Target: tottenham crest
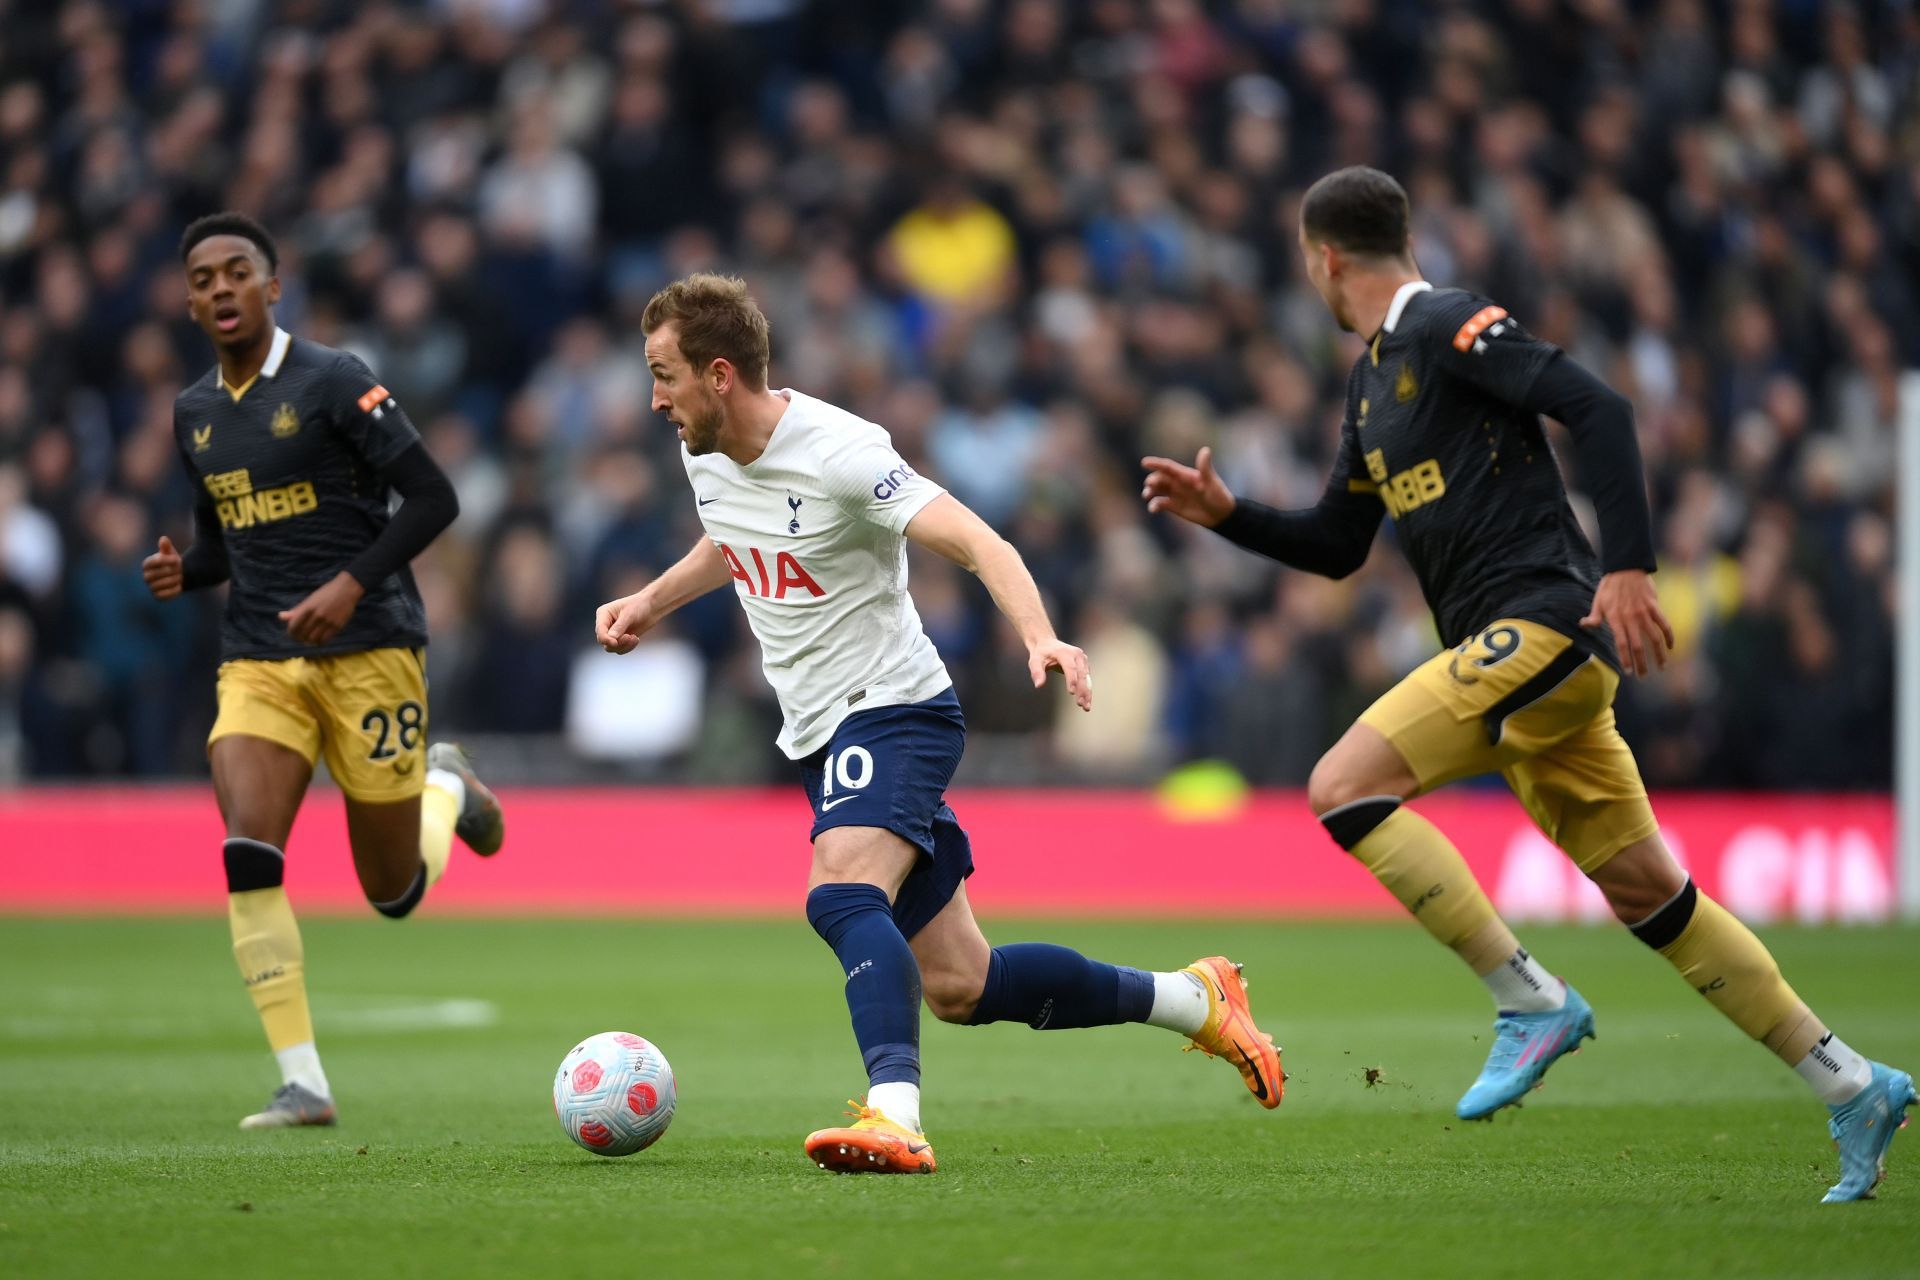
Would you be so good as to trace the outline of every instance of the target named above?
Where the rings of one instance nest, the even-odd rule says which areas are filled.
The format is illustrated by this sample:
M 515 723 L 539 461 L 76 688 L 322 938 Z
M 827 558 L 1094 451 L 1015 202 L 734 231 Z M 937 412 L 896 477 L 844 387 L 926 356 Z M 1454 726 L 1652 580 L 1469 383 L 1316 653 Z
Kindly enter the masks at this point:
M 300 420 L 297 412 L 291 404 L 283 403 L 276 411 L 271 421 L 271 433 L 275 439 L 287 439 L 300 431 Z
M 786 499 L 793 516 L 788 525 L 790 534 L 797 534 L 800 530 L 800 523 L 798 519 L 798 511 L 802 504 L 803 500 L 790 494 Z

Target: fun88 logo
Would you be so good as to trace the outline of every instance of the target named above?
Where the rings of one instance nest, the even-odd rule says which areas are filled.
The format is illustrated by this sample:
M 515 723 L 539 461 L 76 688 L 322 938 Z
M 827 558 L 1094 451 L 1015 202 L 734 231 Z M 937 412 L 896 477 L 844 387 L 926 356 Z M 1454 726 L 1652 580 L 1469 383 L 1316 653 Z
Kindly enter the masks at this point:
M 917 473 L 906 462 L 902 462 L 890 470 L 879 476 L 872 490 L 875 501 L 885 501 L 891 497 L 909 480 L 917 477 Z

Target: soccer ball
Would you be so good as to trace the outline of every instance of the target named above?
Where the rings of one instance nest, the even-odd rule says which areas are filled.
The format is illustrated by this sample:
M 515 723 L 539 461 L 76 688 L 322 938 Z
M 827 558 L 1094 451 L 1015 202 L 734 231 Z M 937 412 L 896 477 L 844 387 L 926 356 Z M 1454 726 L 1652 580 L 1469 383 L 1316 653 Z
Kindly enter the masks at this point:
M 567 1136 L 588 1151 L 605 1156 L 624 1156 L 646 1149 L 666 1131 L 676 1108 L 676 1088 L 672 1069 L 657 1047 L 642 1037 L 625 1032 L 604 1032 L 586 1038 L 564 1057 L 553 1082 L 554 1109 Z

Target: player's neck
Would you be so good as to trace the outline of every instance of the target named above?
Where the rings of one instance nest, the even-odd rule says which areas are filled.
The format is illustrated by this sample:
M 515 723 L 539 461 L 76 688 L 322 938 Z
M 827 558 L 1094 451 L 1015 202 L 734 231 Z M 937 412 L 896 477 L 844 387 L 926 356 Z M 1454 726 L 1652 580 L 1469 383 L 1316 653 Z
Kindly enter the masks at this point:
M 243 348 L 232 348 L 225 346 L 216 346 L 216 354 L 223 381 L 228 388 L 243 387 L 262 370 L 271 351 L 277 329 L 270 314 L 261 334 Z
M 770 390 L 748 393 L 742 402 L 729 414 L 718 441 L 718 450 L 739 466 L 749 466 L 763 454 L 782 417 L 791 404 L 786 398 Z
M 1348 287 L 1355 333 L 1370 341 L 1381 332 L 1396 296 L 1405 285 L 1424 280 L 1417 268 L 1396 264 L 1390 268 L 1356 277 Z

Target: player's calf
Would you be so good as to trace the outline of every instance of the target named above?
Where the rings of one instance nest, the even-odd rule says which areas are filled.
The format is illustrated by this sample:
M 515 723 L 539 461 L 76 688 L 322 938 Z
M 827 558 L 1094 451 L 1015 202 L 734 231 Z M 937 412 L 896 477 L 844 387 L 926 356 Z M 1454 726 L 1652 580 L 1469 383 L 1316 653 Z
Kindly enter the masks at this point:
M 984 981 L 965 1021 L 972 1025 L 1018 1020 L 1037 1030 L 1059 1030 L 1136 1022 L 1174 1030 L 1190 1039 L 1189 1047 L 1233 1062 L 1250 1091 L 1268 1108 L 1279 1104 L 1284 1080 L 1277 1048 L 1252 1020 L 1238 966 L 1215 956 L 1178 971 L 1158 972 L 1095 961 L 1068 947 L 1045 943 L 1021 943 L 992 948 Z
M 259 840 L 237 837 L 224 841 L 223 858 L 229 892 L 230 924 L 236 962 L 281 1070 L 284 1086 L 266 1111 L 243 1119 L 243 1127 L 280 1126 L 289 1123 L 332 1123 L 330 1087 L 317 1054 L 304 979 L 304 951 L 298 927 L 284 889 L 284 853 Z
M 1019 943 L 992 948 L 985 978 L 968 1021 L 975 1025 L 1018 1020 L 1037 1030 L 1060 1030 L 1147 1021 L 1153 1008 L 1156 974 L 1093 960 L 1070 948 L 1047 943 Z
M 1841 1158 L 1841 1177 L 1825 1197 L 1827 1203 L 1870 1198 L 1882 1174 L 1885 1154 L 1915 1096 L 1911 1076 L 1865 1058 L 1828 1028 L 1794 992 L 1763 943 L 1739 920 L 1697 889 L 1689 877 L 1669 901 L 1630 927 L 1635 936 L 1667 958 L 1687 981 L 1739 1028 L 1765 1045 L 1800 1077 L 1829 1109 L 1829 1131 Z
M 919 1036 L 920 974 L 915 956 L 896 924 L 886 892 L 874 885 L 859 883 L 818 884 L 807 896 L 807 919 L 834 952 L 845 977 L 845 997 L 869 1081 L 869 1104 L 911 1132 L 919 1131 Z

